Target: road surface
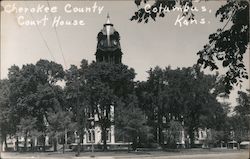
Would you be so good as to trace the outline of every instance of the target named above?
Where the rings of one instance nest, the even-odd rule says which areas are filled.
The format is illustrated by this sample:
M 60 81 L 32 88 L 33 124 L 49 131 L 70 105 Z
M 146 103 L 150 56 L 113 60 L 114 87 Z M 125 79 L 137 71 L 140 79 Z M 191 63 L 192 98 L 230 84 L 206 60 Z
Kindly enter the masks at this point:
M 101 155 L 101 153 L 97 153 L 95 157 L 91 157 L 91 153 L 82 153 L 80 157 L 75 157 L 74 154 L 70 153 L 63 154 L 61 153 L 28 153 L 24 154 L 14 153 L 3 153 L 2 155 L 2 159 L 89 159 L 93 158 L 98 159 L 142 159 L 140 158 L 147 159 L 248 159 L 248 151 L 240 151 L 238 152 L 217 152 L 197 153 L 193 154 L 189 153 L 166 153 L 168 152 L 160 153 L 136 154 L 126 154 L 121 153 L 121 154 L 117 153 L 113 154 L 111 153 L 109 154 L 105 153 L 105 155 Z

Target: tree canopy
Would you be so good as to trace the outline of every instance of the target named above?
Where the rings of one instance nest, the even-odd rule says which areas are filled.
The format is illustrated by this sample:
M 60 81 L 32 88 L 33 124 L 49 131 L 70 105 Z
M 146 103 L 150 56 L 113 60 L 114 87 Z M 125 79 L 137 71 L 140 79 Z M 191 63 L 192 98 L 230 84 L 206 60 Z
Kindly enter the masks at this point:
M 243 79 L 248 79 L 248 75 L 243 60 L 248 48 L 249 40 L 249 3 L 246 1 L 231 0 L 227 0 L 227 2 L 219 8 L 216 12 L 215 16 L 220 18 L 220 22 L 226 23 L 222 28 L 218 28 L 217 32 L 209 34 L 209 41 L 200 51 L 196 52 L 199 57 L 197 63 L 205 68 L 209 68 L 212 70 L 218 70 L 221 64 L 227 70 L 223 77 L 224 89 L 226 93 L 230 93 L 234 86 L 242 83 Z M 162 8 L 168 8 L 169 11 L 173 10 L 177 7 L 180 7 L 182 10 L 182 16 L 186 17 L 189 20 L 193 20 L 195 17 L 195 13 L 192 12 L 196 4 L 193 0 L 185 0 L 181 1 L 173 0 L 157 0 L 147 9 L 151 12 L 146 11 L 142 3 L 146 4 L 149 0 L 135 0 L 135 3 L 139 8 L 131 18 L 132 21 L 143 22 L 148 23 L 150 19 L 156 21 L 157 17 L 163 18 L 167 12 Z M 230 28 L 226 26 L 230 24 Z
M 222 84 L 217 82 L 218 75 L 205 75 L 197 65 L 187 68 L 183 68 L 171 69 L 171 67 L 167 67 L 164 69 L 157 67 L 148 71 L 149 75 L 148 80 L 139 84 L 137 88 L 136 87 L 140 107 L 146 114 L 148 118 L 148 124 L 155 128 L 159 133 L 155 132 L 155 140 L 162 144 L 164 144 L 160 142 L 164 141 L 162 131 L 169 128 L 170 121 L 175 120 L 184 123 L 184 126 L 193 143 L 194 139 L 194 133 L 200 128 L 209 128 L 220 129 L 220 126 L 223 124 L 226 114 L 220 103 L 216 99 L 221 92 L 216 91 L 214 90 Z
M 235 115 L 231 116 L 228 115 L 228 103 L 222 103 L 217 100 L 218 97 L 227 97 L 223 89 L 223 82 L 218 74 L 213 75 L 204 73 L 199 65 L 195 65 L 191 67 L 172 69 L 170 66 L 163 68 L 157 66 L 148 70 L 148 79 L 145 81 L 134 81 L 135 73 L 133 69 L 123 64 L 94 63 L 88 64 L 87 60 L 82 60 L 80 67 L 73 65 L 67 70 L 63 70 L 61 65 L 45 60 L 40 60 L 35 64 L 28 64 L 21 67 L 13 66 L 9 69 L 9 78 L 5 80 L 0 80 L 0 124 L 2 136 L 6 139 L 8 135 L 23 136 L 25 140 L 24 145 L 27 146 L 27 139 L 30 138 L 33 146 L 35 136 L 41 138 L 45 151 L 45 136 L 51 136 L 55 151 L 59 138 L 66 140 L 62 134 L 76 132 L 82 141 L 86 129 L 90 129 L 89 120 L 94 118 L 94 124 L 99 126 L 102 131 L 103 150 L 107 149 L 106 139 L 108 130 L 114 125 L 119 139 L 119 135 L 128 142 L 132 142 L 133 149 L 143 145 L 154 147 L 163 147 L 176 148 L 176 144 L 180 139 L 181 131 L 185 132 L 185 137 L 189 137 L 192 145 L 194 144 L 195 136 L 199 129 L 212 129 L 211 133 L 215 137 L 210 137 L 211 140 L 218 142 L 223 140 L 227 141 L 231 139 L 230 132 L 233 130 L 235 134 L 234 138 L 241 142 L 245 137 L 244 133 L 249 130 L 249 92 L 239 92 L 238 104 L 234 110 Z M 64 86 L 58 84 L 59 81 L 63 81 Z

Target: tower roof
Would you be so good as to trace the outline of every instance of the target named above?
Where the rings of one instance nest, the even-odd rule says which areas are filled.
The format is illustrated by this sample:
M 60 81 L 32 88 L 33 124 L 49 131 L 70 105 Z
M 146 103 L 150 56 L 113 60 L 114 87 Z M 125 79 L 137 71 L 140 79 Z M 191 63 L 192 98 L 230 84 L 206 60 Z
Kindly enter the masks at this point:
M 106 24 L 111 24 L 110 19 L 109 12 L 107 15 L 107 19 Z
M 114 28 L 114 26 L 111 22 L 109 13 L 108 12 L 106 21 L 103 25 L 103 29 L 100 31 L 104 34 L 103 35 L 109 36 L 115 33 L 116 31 Z
M 113 24 L 111 24 L 110 19 L 109 12 L 107 15 L 107 21 L 105 25 L 104 23 L 104 27 L 107 29 L 105 29 L 106 31 L 108 46 L 112 45 L 111 44 L 110 39 L 110 35 L 114 33 L 114 31 Z
M 120 49 L 120 45 L 119 42 L 120 38 L 119 34 L 115 29 L 112 23 L 111 22 L 109 14 L 107 14 L 107 18 L 105 24 L 104 23 L 103 28 L 98 34 L 98 49 L 105 50 L 111 50 Z M 100 42 L 101 41 L 103 42 Z
M 112 22 L 111 24 L 109 13 L 107 15 L 107 19 L 105 24 L 103 25 L 106 26 L 113 26 Z

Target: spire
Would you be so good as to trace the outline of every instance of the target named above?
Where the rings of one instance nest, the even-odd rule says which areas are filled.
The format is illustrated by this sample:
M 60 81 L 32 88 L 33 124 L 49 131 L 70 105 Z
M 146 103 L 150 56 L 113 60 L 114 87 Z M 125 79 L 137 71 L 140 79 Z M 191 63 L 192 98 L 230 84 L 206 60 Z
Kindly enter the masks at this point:
M 107 17 L 107 21 L 105 25 L 104 26 L 106 27 L 107 39 L 108 45 L 109 47 L 111 43 L 110 40 L 110 34 L 111 26 L 113 26 L 110 21 L 110 17 L 108 12 Z
M 105 24 L 103 25 L 105 26 L 109 25 L 112 26 L 113 26 L 113 25 L 110 20 L 110 16 L 108 12 L 107 14 L 107 19 Z

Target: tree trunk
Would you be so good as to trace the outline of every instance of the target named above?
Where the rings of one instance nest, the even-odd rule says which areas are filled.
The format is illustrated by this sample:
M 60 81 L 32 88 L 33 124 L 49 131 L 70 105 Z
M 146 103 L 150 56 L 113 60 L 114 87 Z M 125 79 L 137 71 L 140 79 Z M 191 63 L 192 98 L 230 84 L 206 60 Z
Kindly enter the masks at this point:
M 132 149 L 134 152 L 137 148 L 138 143 L 137 142 L 137 137 L 135 137 L 137 136 L 133 137 L 132 148 Z
M 80 139 L 80 143 L 83 143 L 84 136 L 84 132 L 82 131 L 81 130 Z M 80 145 L 80 151 L 84 151 L 84 147 Z
M 31 141 L 31 152 L 34 152 L 34 141 L 32 137 L 30 143 Z
M 190 144 L 191 148 L 194 148 L 194 143 L 195 137 L 193 129 L 191 130 L 190 130 L 189 134 L 190 140 Z
M 67 144 L 67 131 L 66 129 L 64 135 L 63 148 L 63 154 L 65 152 L 65 148 Z
M 80 156 L 80 149 L 81 143 L 79 141 L 77 144 L 77 152 L 76 156 Z
M 19 140 L 17 135 L 16 138 L 16 151 L 19 152 Z
M 107 138 L 106 139 L 107 135 L 106 129 L 103 125 L 102 131 L 102 135 L 103 145 L 103 151 L 106 151 L 107 149 L 107 140 L 106 142 Z
M 162 112 L 163 114 L 162 110 L 163 112 L 162 107 L 163 103 L 162 102 L 162 98 L 161 94 L 162 90 L 161 85 L 162 87 L 162 80 L 160 76 L 158 86 L 157 100 L 158 110 L 157 114 L 158 128 L 158 143 L 161 147 L 162 146 L 164 142 L 163 143 L 162 127 L 162 116 L 163 118 Z
M 158 113 L 158 127 L 157 131 L 158 129 L 157 135 L 158 133 L 158 140 L 157 140 L 159 145 L 163 146 L 161 145 L 163 145 L 163 141 L 162 136 L 163 138 L 162 131 L 162 118 L 160 110 Z
M 63 142 L 63 155 L 65 151 L 65 144 Z
M 24 152 L 28 151 L 27 150 L 27 132 L 25 132 L 24 141 Z
M 55 138 L 57 137 L 53 138 L 53 142 L 54 152 L 58 151 L 57 150 L 57 138 Z
M 128 144 L 128 154 L 130 151 L 130 146 L 132 145 Z
M 7 138 L 6 134 L 4 137 L 5 149 L 8 149 Z M 2 144 L 2 143 L 1 142 L 1 144 Z
M 238 142 L 237 145 L 237 149 L 240 150 L 240 142 Z
M 43 150 L 41 151 L 45 152 L 46 150 L 46 138 L 44 134 L 43 137 L 43 149 L 42 147 Z
M 156 143 L 158 143 L 158 124 L 153 124 L 152 128 L 153 126 L 153 136 L 154 134 L 153 138 Z M 154 121 L 156 120 L 155 118 Z
M 64 135 L 62 143 L 63 145 L 62 149 L 63 147 L 63 155 L 65 151 L 65 135 Z

